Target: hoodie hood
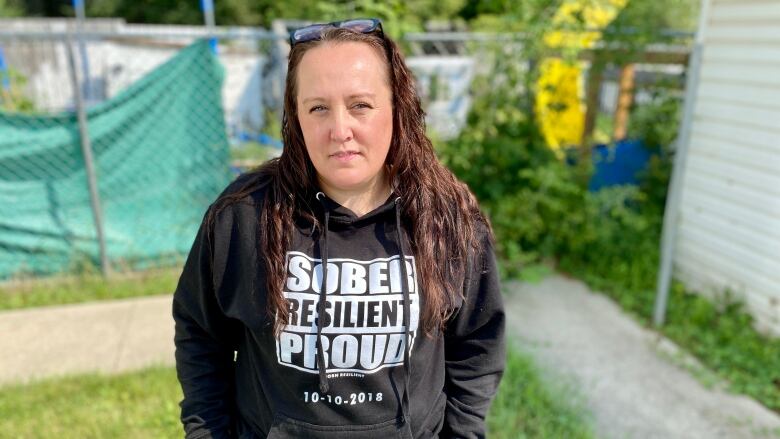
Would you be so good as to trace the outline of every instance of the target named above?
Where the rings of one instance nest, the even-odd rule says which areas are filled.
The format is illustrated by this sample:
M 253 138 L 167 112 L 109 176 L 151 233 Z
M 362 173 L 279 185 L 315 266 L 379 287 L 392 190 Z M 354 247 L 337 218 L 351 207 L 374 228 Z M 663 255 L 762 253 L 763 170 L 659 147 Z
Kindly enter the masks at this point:
M 332 226 L 345 226 L 360 227 L 378 221 L 386 220 L 385 215 L 395 215 L 396 198 L 400 198 L 393 191 L 381 205 L 361 216 L 356 215 L 353 211 L 336 202 L 321 191 L 319 191 L 314 194 L 310 204 L 314 209 L 317 217 L 321 222 L 324 218 L 324 213 L 329 211 L 329 220 Z

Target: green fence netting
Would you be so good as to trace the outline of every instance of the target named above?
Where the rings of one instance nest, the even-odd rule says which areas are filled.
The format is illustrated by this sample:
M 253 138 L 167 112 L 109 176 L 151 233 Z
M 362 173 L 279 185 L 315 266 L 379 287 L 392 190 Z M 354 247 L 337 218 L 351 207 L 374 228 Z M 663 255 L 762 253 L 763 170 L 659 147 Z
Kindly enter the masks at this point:
M 133 268 L 166 265 L 179 260 L 189 249 L 205 208 L 230 180 L 229 155 L 221 97 L 223 70 L 204 39 L 189 46 L 111 99 L 89 109 L 87 115 L 103 217 L 107 252 L 112 264 Z M 44 274 L 71 270 L 87 261 L 97 264 L 100 258 L 76 116 L 72 113 L 49 115 L 9 113 L 0 111 L 0 279 L 32 274 Z

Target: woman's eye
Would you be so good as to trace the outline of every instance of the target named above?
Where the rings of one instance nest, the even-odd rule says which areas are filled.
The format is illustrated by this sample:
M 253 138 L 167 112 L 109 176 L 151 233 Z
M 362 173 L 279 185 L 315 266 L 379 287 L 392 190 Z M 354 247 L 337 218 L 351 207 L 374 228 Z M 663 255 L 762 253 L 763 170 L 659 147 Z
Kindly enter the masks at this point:
M 353 108 L 360 109 L 364 109 L 371 108 L 371 106 L 367 103 L 361 102 L 354 104 Z
M 323 106 L 320 105 L 312 107 L 309 111 L 311 113 L 324 110 L 326 108 Z

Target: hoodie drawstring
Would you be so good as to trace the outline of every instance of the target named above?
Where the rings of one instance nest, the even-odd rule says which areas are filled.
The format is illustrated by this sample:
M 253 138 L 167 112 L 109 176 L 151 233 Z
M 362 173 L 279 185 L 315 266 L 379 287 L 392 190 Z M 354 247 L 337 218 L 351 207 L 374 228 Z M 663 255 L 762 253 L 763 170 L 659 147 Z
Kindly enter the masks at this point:
M 409 354 L 410 350 L 409 346 L 410 338 L 409 334 L 410 324 L 410 294 L 408 288 L 408 276 L 401 229 L 401 197 L 396 197 L 395 202 L 396 232 L 400 256 L 400 265 L 403 278 L 401 282 L 403 297 L 403 314 L 404 336 L 404 355 L 403 364 L 405 373 L 404 392 L 402 399 L 402 408 L 404 420 L 411 425 L 411 420 L 408 412 L 409 404 L 409 384 L 411 372 L 411 366 L 409 358 Z
M 326 373 L 326 368 L 321 340 L 323 325 L 323 316 L 325 312 L 326 298 L 328 283 L 327 284 L 328 268 L 328 258 L 327 253 L 328 249 L 327 238 L 329 218 L 330 213 L 325 204 L 324 195 L 321 191 L 316 194 L 316 199 L 322 203 L 324 210 L 324 225 L 322 233 L 323 243 L 321 247 L 322 267 L 322 283 L 320 287 L 318 308 L 316 348 L 319 378 L 319 388 L 322 393 L 327 393 L 329 389 L 329 385 Z
M 411 420 L 408 412 L 409 404 L 409 384 L 411 373 L 409 337 L 410 321 L 410 294 L 408 284 L 408 275 L 402 235 L 401 220 L 401 198 L 397 197 L 394 201 L 395 207 L 396 237 L 400 255 L 400 266 L 402 278 L 401 284 L 403 296 L 404 355 L 403 364 L 405 374 L 404 389 L 402 400 L 402 421 L 411 425 Z M 322 262 L 322 281 L 319 294 L 316 347 L 317 351 L 317 360 L 319 376 L 319 388 L 322 393 L 327 393 L 329 389 L 323 350 L 321 341 L 323 325 L 323 317 L 327 298 L 328 256 L 328 244 L 327 240 L 328 234 L 330 212 L 326 204 L 324 192 L 317 192 L 316 199 L 322 204 L 324 211 L 324 226 L 322 230 L 321 258 Z

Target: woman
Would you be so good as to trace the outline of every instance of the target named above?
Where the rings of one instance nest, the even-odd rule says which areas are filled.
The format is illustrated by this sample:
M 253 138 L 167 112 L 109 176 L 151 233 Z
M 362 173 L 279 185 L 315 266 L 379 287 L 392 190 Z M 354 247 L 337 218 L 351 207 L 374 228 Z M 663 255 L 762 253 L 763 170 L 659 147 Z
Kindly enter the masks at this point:
M 504 316 L 489 226 L 470 191 L 439 163 L 425 134 L 424 117 L 410 72 L 394 42 L 384 35 L 379 20 L 352 20 L 306 27 L 292 33 L 283 122 L 284 151 L 280 157 L 235 180 L 207 211 L 175 292 L 173 307 L 177 370 L 183 390 L 182 419 L 187 437 L 365 438 L 485 437 L 484 419 L 504 368 Z

